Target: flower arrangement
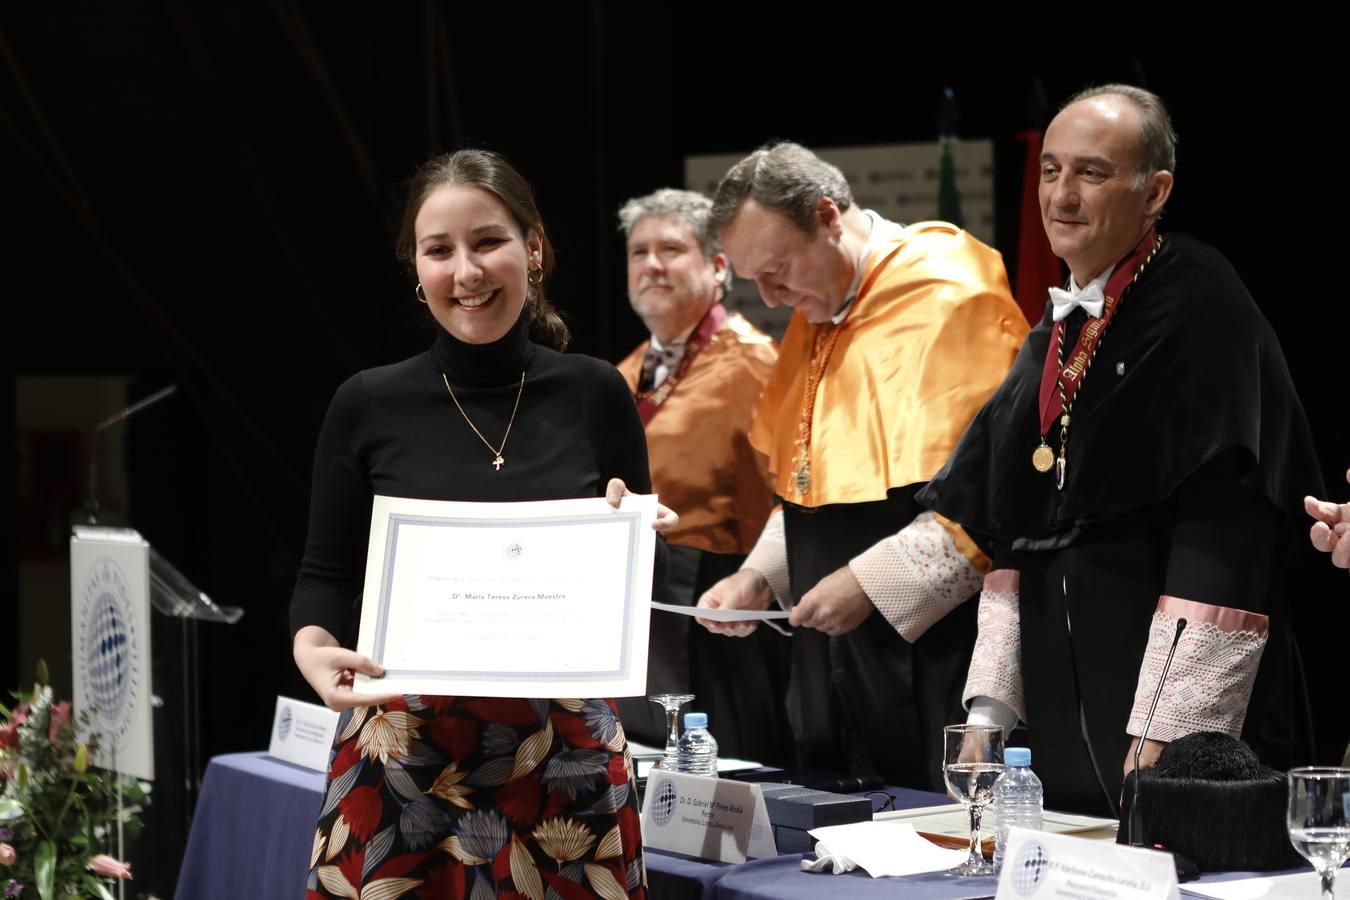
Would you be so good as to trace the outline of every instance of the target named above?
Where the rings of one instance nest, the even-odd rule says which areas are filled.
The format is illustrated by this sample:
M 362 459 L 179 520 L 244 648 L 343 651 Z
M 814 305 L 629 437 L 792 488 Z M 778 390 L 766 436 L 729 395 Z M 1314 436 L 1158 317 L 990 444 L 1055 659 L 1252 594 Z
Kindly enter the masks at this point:
M 17 705 L 11 710 L 0 703 L 0 896 L 49 899 L 74 896 L 113 899 L 108 879 L 130 878 L 130 867 L 107 854 L 118 824 L 118 797 L 122 798 L 121 816 L 124 836 L 133 836 L 139 828 L 138 812 L 145 801 L 148 785 L 91 767 L 88 763 L 98 750 L 98 735 L 90 730 L 88 713 L 74 711 L 69 701 L 54 702 L 45 664 L 39 662 L 32 692 L 13 692 Z

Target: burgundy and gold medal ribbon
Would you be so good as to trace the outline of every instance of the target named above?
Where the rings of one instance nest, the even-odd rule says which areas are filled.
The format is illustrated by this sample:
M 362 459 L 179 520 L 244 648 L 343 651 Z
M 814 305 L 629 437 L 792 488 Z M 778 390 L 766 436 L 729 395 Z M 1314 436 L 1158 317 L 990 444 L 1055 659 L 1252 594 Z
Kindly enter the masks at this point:
M 1091 319 L 1083 326 L 1071 352 L 1066 357 L 1056 350 L 1062 350 L 1064 330 L 1067 326 L 1067 319 L 1054 323 L 1047 348 L 1039 394 L 1039 404 L 1041 443 L 1033 455 L 1033 465 L 1038 471 L 1047 472 L 1054 465 L 1054 457 L 1046 439 L 1055 421 L 1060 420 L 1063 431 L 1059 459 L 1061 488 L 1063 484 L 1063 445 L 1067 439 L 1067 412 L 1072 406 L 1102 339 L 1126 291 L 1134 282 L 1160 245 L 1161 240 L 1153 227 L 1148 232 L 1127 258 L 1118 265 L 1105 286 L 1102 316 Z
M 722 327 L 728 317 L 725 307 L 720 302 L 713 305 L 695 330 L 686 341 L 684 354 L 677 369 L 652 390 L 636 395 L 637 406 L 643 426 L 647 426 L 687 373 L 694 359 L 709 342 L 714 334 Z
M 1055 350 L 1067 320 L 1054 323 L 1044 365 L 1039 397 L 1041 434 L 1047 435 L 1054 421 L 1064 412 L 1060 388 L 1068 395 L 1070 406 L 1080 387 L 1088 365 L 1118 306 L 1125 288 L 1129 286 L 1141 265 L 1154 248 L 1157 238 L 1155 230 L 1151 230 L 1109 279 L 1104 292 L 1104 307 L 1101 317 L 1092 319 L 1083 327 L 1071 353 L 1060 368 Z

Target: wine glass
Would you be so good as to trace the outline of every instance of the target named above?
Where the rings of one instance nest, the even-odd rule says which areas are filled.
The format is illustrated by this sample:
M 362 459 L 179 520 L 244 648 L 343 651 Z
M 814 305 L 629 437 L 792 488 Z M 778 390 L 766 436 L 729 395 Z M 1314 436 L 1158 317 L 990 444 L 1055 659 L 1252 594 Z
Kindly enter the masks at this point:
M 679 731 L 679 708 L 696 698 L 692 693 L 663 693 L 649 696 L 649 701 L 658 704 L 665 710 L 667 719 L 667 738 L 664 757 L 653 766 L 668 771 L 678 771 L 677 758 Z
M 959 876 L 994 875 L 993 864 L 984 859 L 981 852 L 980 825 L 983 809 L 991 800 L 994 783 L 1003 771 L 1004 738 L 1002 728 L 996 725 L 949 725 L 944 728 L 944 778 L 950 794 L 969 809 L 971 833 L 969 856 L 966 861 L 948 872 Z
M 1333 889 L 1336 871 L 1350 854 L 1350 768 L 1306 767 L 1288 771 L 1288 828 L 1290 840 L 1297 851 L 1310 861 L 1320 876 L 1323 900 L 1333 900 Z

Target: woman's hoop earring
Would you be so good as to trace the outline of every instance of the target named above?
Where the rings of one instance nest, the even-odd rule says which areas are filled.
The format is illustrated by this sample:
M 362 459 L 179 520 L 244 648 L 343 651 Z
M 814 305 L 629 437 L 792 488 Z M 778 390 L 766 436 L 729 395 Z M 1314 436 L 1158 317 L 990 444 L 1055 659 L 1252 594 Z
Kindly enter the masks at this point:
M 423 287 L 420 282 L 416 285 L 415 294 L 419 302 L 426 304 L 428 303 Z
M 544 278 L 544 274 L 542 270 L 542 266 L 538 266 L 527 271 L 527 281 L 530 286 L 539 286 L 542 282 Z

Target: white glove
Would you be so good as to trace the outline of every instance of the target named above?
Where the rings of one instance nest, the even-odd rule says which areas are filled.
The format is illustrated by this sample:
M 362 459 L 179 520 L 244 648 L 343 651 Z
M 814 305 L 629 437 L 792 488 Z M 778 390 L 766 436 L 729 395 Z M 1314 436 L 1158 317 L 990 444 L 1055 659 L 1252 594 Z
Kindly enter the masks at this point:
M 802 859 L 800 864 L 803 871 L 818 873 L 828 871 L 833 874 L 843 874 L 856 868 L 857 864 L 845 856 L 833 854 L 824 842 L 817 842 L 815 850 L 817 858 L 814 860 Z

